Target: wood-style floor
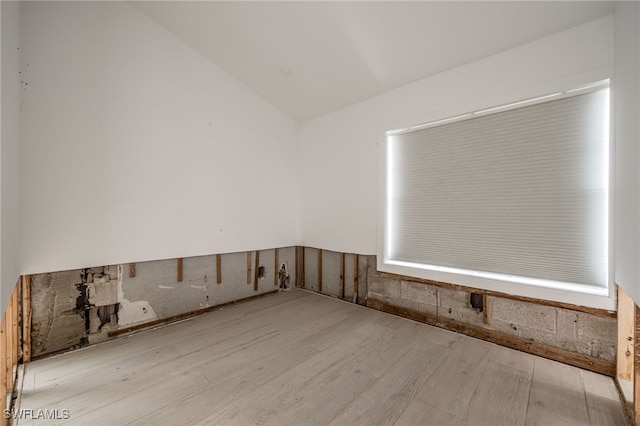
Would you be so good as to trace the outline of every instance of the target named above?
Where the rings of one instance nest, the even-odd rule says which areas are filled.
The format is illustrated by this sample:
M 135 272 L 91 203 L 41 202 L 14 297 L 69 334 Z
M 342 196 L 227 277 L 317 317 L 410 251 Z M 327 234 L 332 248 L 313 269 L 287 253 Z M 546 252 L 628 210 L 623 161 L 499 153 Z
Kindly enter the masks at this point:
M 58 410 L 58 417 L 65 417 L 63 410 L 68 410 L 69 420 L 21 420 L 18 425 L 37 424 L 104 425 L 182 425 L 199 424 L 242 425 L 349 425 L 353 424 L 442 425 L 625 425 L 623 409 L 611 378 L 302 290 L 295 290 L 224 309 L 186 321 L 143 332 L 70 353 L 29 363 L 26 367 L 20 408 L 37 417 L 39 409 Z

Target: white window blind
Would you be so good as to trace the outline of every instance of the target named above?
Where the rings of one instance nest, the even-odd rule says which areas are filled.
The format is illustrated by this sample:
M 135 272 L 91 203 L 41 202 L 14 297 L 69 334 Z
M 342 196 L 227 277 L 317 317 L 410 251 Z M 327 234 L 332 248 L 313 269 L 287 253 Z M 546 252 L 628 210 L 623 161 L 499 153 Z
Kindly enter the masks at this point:
M 563 94 L 552 100 L 484 114 L 478 113 L 470 118 L 390 135 L 387 141 L 387 168 L 385 242 L 385 261 L 413 264 L 423 268 L 443 268 L 463 274 L 489 273 L 497 274 L 507 280 L 514 277 L 604 287 L 608 285 L 608 224 L 609 98 L 608 87 L 599 86 L 585 91 Z

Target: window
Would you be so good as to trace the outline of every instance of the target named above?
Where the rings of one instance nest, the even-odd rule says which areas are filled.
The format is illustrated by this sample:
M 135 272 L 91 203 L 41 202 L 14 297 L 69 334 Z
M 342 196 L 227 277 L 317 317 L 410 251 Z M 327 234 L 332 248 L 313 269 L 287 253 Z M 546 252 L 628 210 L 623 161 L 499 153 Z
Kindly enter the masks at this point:
M 608 295 L 609 275 L 609 96 L 608 82 L 588 87 L 464 115 L 386 134 L 384 240 L 379 269 L 506 292 L 505 283 L 539 287 L 603 296 Z

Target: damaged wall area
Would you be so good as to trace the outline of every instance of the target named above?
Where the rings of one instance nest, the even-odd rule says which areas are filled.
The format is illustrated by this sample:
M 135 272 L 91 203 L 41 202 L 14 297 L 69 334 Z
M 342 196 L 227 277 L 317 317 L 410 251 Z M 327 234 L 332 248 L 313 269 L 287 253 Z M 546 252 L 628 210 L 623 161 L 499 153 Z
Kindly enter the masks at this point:
M 131 277 L 126 267 L 123 275 L 119 293 L 120 312 L 118 325 L 123 326 L 165 318 L 214 306 L 278 290 L 279 286 L 275 284 L 274 274 L 278 274 L 281 264 L 285 264 L 289 274 L 294 274 L 295 247 L 278 249 L 279 268 L 276 272 L 275 249 L 259 251 L 259 267 L 263 268 L 263 274 L 257 278 L 257 290 L 253 290 L 256 283 L 256 252 L 233 253 L 221 255 L 221 283 L 217 284 L 217 262 L 216 255 L 185 258 L 183 262 L 182 282 L 177 280 L 177 263 L 175 259 L 137 263 L 135 276 Z M 248 262 L 248 254 L 252 258 Z
M 105 266 L 42 274 L 31 275 L 32 313 L 32 353 L 34 357 L 67 349 L 79 347 L 106 338 L 106 333 L 117 326 L 117 305 L 116 294 L 118 275 L 118 268 L 114 266 Z
M 614 313 L 599 309 L 585 308 L 548 301 L 513 297 L 506 294 L 475 293 L 475 289 L 464 288 L 454 284 L 426 282 L 422 280 L 382 273 L 376 269 L 376 256 L 359 255 L 359 290 L 358 302 L 367 306 L 521 350 L 607 374 L 612 374 L 615 370 L 617 335 L 617 320 Z M 352 301 L 354 271 L 353 264 L 354 255 L 310 248 L 304 248 L 304 288 L 335 297 Z M 345 294 L 340 296 L 340 283 L 344 280 Z M 345 268 L 340 256 L 344 256 Z
M 349 253 L 340 253 L 328 250 L 323 250 L 315 248 L 305 247 L 304 252 L 304 288 L 324 294 L 350 301 L 354 301 L 354 288 L 357 288 L 357 303 L 364 304 L 367 292 L 367 282 L 368 260 L 369 256 L 358 255 Z M 358 263 L 357 272 L 355 266 L 356 260 Z
M 617 335 L 617 320 L 614 313 L 605 311 L 562 304 L 553 305 L 543 301 L 530 301 L 484 293 L 482 310 L 471 306 L 472 293 L 453 285 L 433 284 L 394 277 L 376 270 L 375 255 L 369 265 L 367 302 L 368 306 L 410 317 L 457 331 L 468 332 L 472 335 L 501 343 L 511 343 L 517 348 L 544 356 L 547 347 L 557 348 L 567 353 L 550 350 L 564 358 L 570 363 L 573 353 L 579 362 L 597 364 L 608 372 L 615 371 Z M 578 365 L 586 368 L 590 365 Z
M 32 349 L 34 357 L 41 356 L 80 347 L 105 340 L 133 325 L 140 325 L 181 315 L 271 292 L 291 288 L 295 274 L 295 246 L 277 249 L 196 257 L 145 262 L 135 264 L 115 265 L 32 275 L 31 280 L 33 314 L 32 319 Z M 285 282 L 287 288 L 281 288 L 281 279 Z
M 428 282 L 381 273 L 376 269 L 376 257 L 334 252 L 315 248 L 289 247 L 277 249 L 155 261 L 97 268 L 90 268 L 32 276 L 33 332 L 33 356 L 39 356 L 94 343 L 136 328 L 205 311 L 211 308 L 280 290 L 281 277 L 289 289 L 295 285 L 306 289 L 403 316 L 515 348 L 607 374 L 615 370 L 617 321 L 613 313 L 551 302 L 520 299 L 498 294 L 474 294 L 474 290 L 449 284 Z M 352 297 L 357 286 L 357 298 Z

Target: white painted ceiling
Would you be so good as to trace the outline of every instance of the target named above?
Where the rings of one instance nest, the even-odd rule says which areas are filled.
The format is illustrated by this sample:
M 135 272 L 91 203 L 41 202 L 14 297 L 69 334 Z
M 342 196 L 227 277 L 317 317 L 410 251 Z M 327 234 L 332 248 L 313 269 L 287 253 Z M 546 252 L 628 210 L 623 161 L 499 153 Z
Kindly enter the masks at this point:
M 298 121 L 307 120 L 369 98 L 406 84 L 564 30 L 612 13 L 615 4 L 609 1 L 541 1 L 453 2 L 424 1 L 404 2 L 396 1 L 320 2 L 145 1 L 132 4 L 200 53 Z

